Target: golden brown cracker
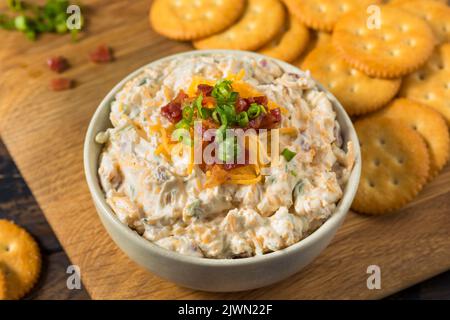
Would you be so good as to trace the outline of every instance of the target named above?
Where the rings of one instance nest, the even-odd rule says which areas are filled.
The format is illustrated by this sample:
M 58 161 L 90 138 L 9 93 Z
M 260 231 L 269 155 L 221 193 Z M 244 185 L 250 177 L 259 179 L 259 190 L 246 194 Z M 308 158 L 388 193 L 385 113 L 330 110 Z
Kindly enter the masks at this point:
M 218 0 L 154 0 L 149 13 L 150 23 L 155 31 L 169 38 L 179 40 L 191 40 L 203 38 L 222 31 L 232 25 L 240 16 L 243 12 L 245 7 L 245 0 L 232 0 L 234 1 Z
M 260 53 L 285 61 L 290 62 L 298 58 L 305 49 L 309 42 L 309 32 L 308 28 L 294 17 L 290 14 L 287 30 L 285 30 L 280 34 L 272 41 L 259 50 L 259 54 Z
M 334 94 L 344 107 L 349 115 L 359 115 L 370 112 L 382 107 L 394 97 L 400 88 L 401 79 L 385 79 L 369 77 L 362 72 L 349 66 L 341 57 L 331 43 L 331 41 L 324 44 L 320 45 L 309 54 L 302 65 L 302 70 L 310 70 L 313 77 L 321 83 Z
M 394 5 L 411 13 L 421 18 L 427 22 L 431 27 L 435 35 L 437 40 L 441 43 L 448 42 L 450 41 L 450 7 L 443 3 L 437 1 L 423 0 L 410 0 L 400 2 Z
M 278 0 L 248 0 L 248 4 L 242 17 L 237 23 L 221 33 L 214 35 L 210 37 L 192 42 L 197 49 L 225 49 L 248 50 L 257 50 L 274 38 L 282 29 L 285 22 L 285 10 L 282 5 Z
M 403 98 L 399 98 L 390 103 L 388 106 L 376 114 L 376 116 L 386 117 L 396 121 L 402 121 L 418 132 L 424 139 L 429 151 L 430 157 L 430 178 L 435 177 L 448 161 L 450 152 L 450 141 L 449 132 L 444 118 L 436 111 L 426 106 L 408 99 Z
M 365 10 L 369 5 L 382 3 L 378 0 L 344 0 L 340 1 L 332 0 L 283 0 L 286 5 L 292 13 L 306 25 L 311 28 L 317 30 L 331 32 L 335 24 L 342 15 L 354 9 L 361 9 Z
M 5 220 L 0 220 L 0 264 L 4 269 L 6 275 L 8 299 L 19 299 L 29 292 L 38 279 L 41 267 L 41 258 L 38 246 L 32 237 L 23 229 L 12 222 Z
M 388 78 L 397 78 L 405 75 L 417 69 L 426 62 L 432 53 L 436 41 L 431 29 L 425 21 L 403 10 L 390 6 L 379 6 L 381 19 L 377 20 L 375 15 L 371 21 L 368 14 L 363 10 L 352 11 L 341 18 L 336 24 L 332 38 L 333 43 L 346 62 L 370 76 Z M 382 21 L 378 26 L 375 21 Z
M 4 272 L 0 266 L 0 300 L 6 300 L 7 298 L 7 291 L 6 276 Z
M 397 4 L 411 1 L 409 0 L 386 0 L 383 2 L 390 4 Z M 437 2 L 445 4 L 448 4 L 448 0 L 424 0 L 427 2 Z
M 400 90 L 400 96 L 408 98 L 422 103 L 436 110 L 444 116 L 444 117 L 450 125 L 450 44 L 447 43 L 442 45 L 436 49 L 429 61 L 420 69 L 404 78 L 402 86 Z
M 361 213 L 377 215 L 394 211 L 402 207 L 412 200 L 420 192 L 427 180 L 429 171 L 429 155 L 425 143 L 420 135 L 404 123 L 381 117 L 369 118 L 355 121 L 355 126 L 361 146 L 362 164 L 361 178 L 352 209 Z
M 311 30 L 310 33 L 310 39 L 305 49 L 301 55 L 292 63 L 300 68 L 301 68 L 302 63 L 309 54 L 312 51 L 318 46 L 323 43 L 326 43 L 331 41 L 331 34 L 324 32 Z

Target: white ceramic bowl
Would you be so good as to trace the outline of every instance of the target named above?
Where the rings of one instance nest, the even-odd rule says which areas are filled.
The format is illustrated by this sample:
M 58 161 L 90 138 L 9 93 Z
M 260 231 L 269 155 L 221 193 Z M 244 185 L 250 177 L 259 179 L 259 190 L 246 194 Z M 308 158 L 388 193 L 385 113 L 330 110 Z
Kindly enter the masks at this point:
M 320 254 L 329 243 L 344 219 L 352 202 L 359 182 L 361 166 L 361 160 L 358 140 L 350 119 L 338 101 L 329 93 L 329 97 L 333 103 L 337 118 L 341 126 L 344 141 L 352 141 L 355 148 L 356 159 L 354 168 L 335 213 L 318 229 L 308 237 L 289 247 L 279 251 L 260 256 L 237 259 L 210 259 L 186 256 L 164 249 L 141 237 L 127 226 L 121 223 L 106 202 L 105 197 L 100 185 L 97 172 L 98 168 L 98 161 L 102 146 L 95 142 L 95 137 L 98 132 L 103 131 L 112 126 L 109 120 L 110 104 L 116 94 L 124 84 L 139 73 L 145 68 L 160 61 L 175 58 L 218 53 L 232 55 L 238 57 L 246 55 L 276 61 L 286 72 L 299 72 L 297 68 L 284 62 L 249 52 L 225 50 L 208 50 L 204 51 L 192 51 L 174 55 L 153 62 L 137 70 L 126 77 L 110 91 L 100 104 L 91 120 L 85 140 L 84 151 L 84 162 L 86 179 L 95 205 L 101 220 L 111 237 L 120 248 L 133 260 L 157 275 L 183 286 L 206 291 L 226 292 L 247 290 L 266 286 L 284 279 L 298 272 Z M 322 90 L 327 92 L 323 87 L 319 85 Z

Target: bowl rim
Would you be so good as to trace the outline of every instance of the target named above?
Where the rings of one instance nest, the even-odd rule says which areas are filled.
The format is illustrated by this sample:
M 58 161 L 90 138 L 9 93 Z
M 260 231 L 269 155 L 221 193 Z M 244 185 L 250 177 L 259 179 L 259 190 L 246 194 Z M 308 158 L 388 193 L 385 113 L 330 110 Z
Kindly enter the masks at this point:
M 270 261 L 288 255 L 299 253 L 317 242 L 328 233 L 339 227 L 340 221 L 344 219 L 350 208 L 358 187 L 361 171 L 361 156 L 358 138 L 352 122 L 345 110 L 337 99 L 315 79 L 313 79 L 320 90 L 326 93 L 332 104 L 336 114 L 341 116 L 347 127 L 348 141 L 352 141 L 354 145 L 355 161 L 354 166 L 343 191 L 343 195 L 334 212 L 321 226 L 309 235 L 292 245 L 280 250 L 261 255 L 235 259 L 217 259 L 184 255 L 180 253 L 163 248 L 144 238 L 119 220 L 107 203 L 100 185 L 97 172 L 98 166 L 98 154 L 95 166 L 90 165 L 91 153 L 91 145 L 96 143 L 94 138 L 98 132 L 97 123 L 104 108 L 110 108 L 110 104 L 119 90 L 130 80 L 138 75 L 145 69 L 153 65 L 176 58 L 224 54 L 238 57 L 249 56 L 254 58 L 270 60 L 276 63 L 286 72 L 304 72 L 297 67 L 283 61 L 257 53 L 247 51 L 233 50 L 211 49 L 213 50 L 194 50 L 173 54 L 150 62 L 130 73 L 114 86 L 102 100 L 91 118 L 86 134 L 84 143 L 83 158 L 85 175 L 89 190 L 97 210 L 98 214 L 109 220 L 118 229 L 132 242 L 142 248 L 168 259 L 193 265 L 227 267 L 249 265 Z

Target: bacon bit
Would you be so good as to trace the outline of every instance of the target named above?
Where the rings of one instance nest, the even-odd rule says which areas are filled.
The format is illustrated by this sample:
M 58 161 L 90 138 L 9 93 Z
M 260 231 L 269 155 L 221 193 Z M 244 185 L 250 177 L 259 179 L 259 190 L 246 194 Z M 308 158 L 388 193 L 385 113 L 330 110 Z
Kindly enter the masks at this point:
M 281 112 L 280 108 L 274 108 L 269 111 L 269 113 L 272 117 L 272 120 L 275 122 L 281 122 Z
M 58 57 L 52 57 L 47 59 L 47 64 L 50 69 L 55 72 L 60 73 L 68 69 L 69 67 L 69 65 L 67 59 L 61 56 L 56 56 Z
M 247 98 L 247 102 L 250 104 L 255 103 L 266 106 L 267 108 L 268 100 L 266 96 L 255 96 L 257 97 L 253 97 Z
M 268 101 L 267 97 L 265 96 L 255 96 L 257 97 L 241 98 L 239 97 L 236 102 L 235 107 L 236 105 L 236 111 L 239 113 L 245 111 L 247 111 L 250 106 L 252 103 L 256 103 L 267 107 Z
M 92 62 L 97 63 L 105 63 L 110 62 L 113 60 L 112 49 L 105 45 L 99 45 L 96 50 L 90 53 L 90 58 Z
M 161 114 L 166 118 L 172 123 L 176 123 L 180 121 L 182 117 L 182 112 L 181 103 L 175 102 L 176 101 L 171 101 L 165 106 L 161 108 Z
M 263 120 L 264 116 L 265 115 L 261 115 L 256 118 L 249 121 L 248 127 L 250 128 L 257 129 L 261 128 L 261 124 Z
M 181 90 L 178 94 L 176 98 L 170 102 L 165 106 L 161 108 L 161 114 L 166 118 L 172 123 L 176 123 L 180 121 L 182 118 L 182 104 L 188 97 L 186 93 L 185 94 L 183 90 Z
M 204 131 L 205 131 L 209 129 L 215 129 L 219 127 L 219 125 L 213 121 L 209 119 L 207 119 L 202 121 L 202 127 Z
M 174 102 L 181 103 L 182 103 L 187 99 L 190 97 L 182 90 L 181 89 L 176 97 L 175 96 Z
M 239 112 L 247 111 L 250 106 L 247 99 L 243 98 L 238 98 L 236 102 L 236 112 L 241 113 Z
M 281 122 L 281 112 L 279 108 L 275 108 L 270 110 L 265 114 L 262 114 L 258 117 L 249 121 L 249 127 L 255 129 L 273 129 L 278 127 L 280 122 Z
M 50 88 L 54 91 L 61 91 L 69 89 L 73 87 L 73 82 L 71 79 L 63 78 L 55 78 L 50 81 Z
M 279 108 L 274 108 L 276 109 L 271 109 L 265 116 L 262 123 L 262 127 L 268 129 L 272 129 L 278 127 L 278 126 L 281 121 L 281 112 Z
M 205 96 L 202 101 L 202 105 L 207 107 L 210 108 L 214 108 L 216 106 L 216 102 L 217 103 L 215 98 L 210 96 Z
M 201 93 L 202 93 L 204 97 L 210 96 L 212 92 L 213 88 L 214 87 L 206 84 L 200 84 L 197 86 L 197 90 Z

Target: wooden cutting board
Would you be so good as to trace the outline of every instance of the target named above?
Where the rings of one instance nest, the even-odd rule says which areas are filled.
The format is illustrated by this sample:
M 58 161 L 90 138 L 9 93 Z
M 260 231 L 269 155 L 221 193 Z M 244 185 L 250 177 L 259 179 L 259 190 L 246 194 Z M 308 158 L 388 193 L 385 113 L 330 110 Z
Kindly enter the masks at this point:
M 191 44 L 168 41 L 151 31 L 147 21 L 148 1 L 94 0 L 88 7 L 89 30 L 80 42 L 72 44 L 68 36 L 45 36 L 35 43 L 30 42 L 21 35 L 0 30 L 2 45 L 0 52 L 0 134 L 73 264 L 80 266 L 83 283 L 94 299 L 161 299 L 170 298 L 281 299 L 381 298 L 450 269 L 450 166 L 429 185 L 414 202 L 397 214 L 375 218 L 364 217 L 351 213 L 331 244 L 309 267 L 281 283 L 254 291 L 229 294 L 213 294 L 181 288 L 146 271 L 127 258 L 115 245 L 103 229 L 93 206 L 84 178 L 82 160 L 82 144 L 89 120 L 100 101 L 117 82 L 136 68 L 166 55 L 192 49 Z M 48 89 L 48 81 L 55 76 L 45 66 L 46 57 L 60 54 L 68 58 L 73 67 L 63 75 L 77 80 L 77 86 L 73 90 L 56 93 Z M 101 43 L 109 44 L 115 51 L 116 61 L 110 64 L 93 65 L 86 56 Z M 368 290 L 366 286 L 368 265 L 380 265 L 382 275 L 381 290 Z

